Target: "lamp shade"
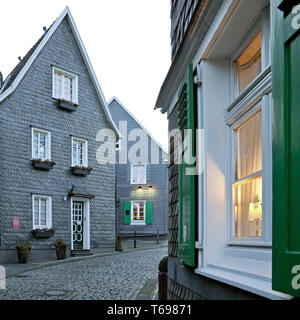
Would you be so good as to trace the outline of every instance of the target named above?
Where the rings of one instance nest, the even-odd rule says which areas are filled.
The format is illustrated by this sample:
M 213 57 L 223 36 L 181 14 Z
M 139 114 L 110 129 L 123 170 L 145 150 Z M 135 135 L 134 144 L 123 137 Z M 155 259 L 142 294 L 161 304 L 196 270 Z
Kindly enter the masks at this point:
M 262 220 L 262 203 L 260 202 L 252 203 L 252 201 L 249 205 L 249 212 L 248 219 L 249 221 Z

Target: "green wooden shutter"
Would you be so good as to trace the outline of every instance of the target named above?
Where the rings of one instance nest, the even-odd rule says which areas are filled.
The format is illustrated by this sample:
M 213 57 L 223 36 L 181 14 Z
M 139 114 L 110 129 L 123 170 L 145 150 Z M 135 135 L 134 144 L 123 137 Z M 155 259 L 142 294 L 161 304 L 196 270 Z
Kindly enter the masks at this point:
M 273 275 L 272 279 L 274 290 L 300 297 L 300 206 L 299 202 L 300 170 L 300 74 L 300 30 L 293 29 L 293 22 L 295 22 L 296 14 L 291 12 L 291 1 L 272 0 L 271 4 L 272 26 L 272 57 L 273 132 Z
M 153 206 L 153 202 L 149 201 L 147 201 L 146 204 L 146 223 L 147 225 L 152 224 L 152 218 Z
M 178 251 L 179 259 L 186 265 L 194 267 L 195 265 L 195 175 L 186 175 L 186 169 L 194 167 L 194 165 L 186 164 L 182 157 L 182 164 L 179 165 L 179 199 L 178 236 Z M 184 129 L 192 129 L 192 137 L 191 141 L 192 147 L 191 151 L 193 156 L 195 155 L 195 116 L 196 112 L 194 102 L 194 89 L 193 64 L 190 64 L 181 89 L 179 93 L 178 104 L 178 124 L 183 136 L 184 136 Z M 183 144 L 181 150 L 183 156 L 186 151 Z
M 124 204 L 124 224 L 126 225 L 130 225 L 131 223 L 131 203 L 130 201 L 126 201 Z

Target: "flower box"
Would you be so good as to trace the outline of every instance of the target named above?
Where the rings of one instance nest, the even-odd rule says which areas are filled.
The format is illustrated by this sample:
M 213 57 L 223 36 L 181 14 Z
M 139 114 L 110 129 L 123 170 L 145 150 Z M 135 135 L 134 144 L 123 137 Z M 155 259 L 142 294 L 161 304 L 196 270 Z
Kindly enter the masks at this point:
M 85 176 L 89 175 L 92 170 L 92 168 L 86 167 L 72 167 L 71 170 L 74 175 Z
M 57 104 L 59 108 L 69 111 L 74 112 L 72 111 L 76 111 L 76 110 L 78 106 L 78 105 L 73 103 L 69 101 L 59 99 L 58 101 L 57 99 Z
M 46 160 L 45 161 L 40 159 L 33 159 L 32 162 L 32 166 L 36 169 L 47 171 L 48 171 L 53 168 L 53 167 L 56 163 L 52 161 Z
M 32 235 L 36 238 L 39 239 L 44 239 L 49 238 L 54 235 L 55 231 L 54 229 L 36 229 L 32 231 Z

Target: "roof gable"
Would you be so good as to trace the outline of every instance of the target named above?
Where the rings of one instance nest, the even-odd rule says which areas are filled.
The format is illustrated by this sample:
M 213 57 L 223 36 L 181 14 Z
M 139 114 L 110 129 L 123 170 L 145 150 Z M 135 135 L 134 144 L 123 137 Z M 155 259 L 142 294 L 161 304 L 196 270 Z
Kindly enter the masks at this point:
M 141 129 L 145 131 L 146 133 L 152 140 L 162 151 L 165 156 L 167 156 L 167 152 L 164 149 L 161 144 L 160 144 L 153 138 L 151 134 L 141 123 L 125 106 L 117 97 L 112 97 L 110 101 L 108 103 L 109 108 L 114 101 L 137 123 L 137 125 L 141 127 Z
M 67 6 L 61 14 L 48 29 L 37 42 L 28 52 L 13 70 L 7 78 L 2 87 L 2 93 L 0 90 L 0 102 L 10 95 L 15 90 L 22 79 L 38 55 L 44 47 L 55 31 L 64 19 L 67 18 L 72 33 L 78 46 L 84 62 L 87 68 L 88 72 L 96 91 L 98 97 L 103 107 L 106 116 L 108 121 L 112 128 L 119 138 L 120 135 L 118 129 L 113 121 L 101 88 L 86 51 L 72 16 L 70 11 Z

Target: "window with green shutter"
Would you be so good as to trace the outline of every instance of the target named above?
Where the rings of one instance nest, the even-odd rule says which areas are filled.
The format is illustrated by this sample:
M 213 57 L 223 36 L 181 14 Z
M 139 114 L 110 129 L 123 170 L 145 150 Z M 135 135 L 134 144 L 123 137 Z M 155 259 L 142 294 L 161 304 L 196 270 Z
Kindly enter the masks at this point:
M 300 213 L 299 196 L 300 174 L 300 109 L 299 105 L 300 99 L 300 58 L 300 21 L 299 10 L 292 10 L 291 4 L 299 6 L 299 1 L 288 1 L 272 0 L 271 4 L 272 8 L 272 51 L 273 111 L 273 265 L 273 289 L 294 296 L 300 297 Z
M 194 100 L 194 89 L 193 64 L 189 64 L 187 72 L 181 90 L 180 90 L 177 104 L 178 106 L 178 125 L 183 137 L 187 133 L 185 129 L 191 129 L 192 134 L 189 138 L 189 148 L 186 148 L 184 142 L 181 147 L 182 161 L 179 167 L 179 206 L 178 229 L 179 234 L 178 245 L 178 251 L 179 259 L 186 265 L 194 267 L 195 265 L 195 175 L 188 175 L 187 170 L 195 167 L 195 164 L 190 164 L 185 162 L 187 152 L 190 152 L 190 156 L 195 156 L 195 128 L 196 110 Z M 187 141 L 187 136 L 183 140 Z
M 126 201 L 124 204 L 124 224 L 126 225 L 130 225 L 131 223 L 131 203 L 130 201 Z

